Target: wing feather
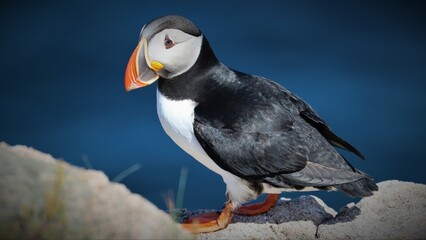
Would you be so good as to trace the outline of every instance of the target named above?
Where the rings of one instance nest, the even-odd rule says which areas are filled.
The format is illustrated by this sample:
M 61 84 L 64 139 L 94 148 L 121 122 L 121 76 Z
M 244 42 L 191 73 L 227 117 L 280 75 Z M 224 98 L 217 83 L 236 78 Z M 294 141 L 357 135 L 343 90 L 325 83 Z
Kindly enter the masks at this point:
M 356 172 L 344 171 L 337 169 L 332 168 L 315 163 L 311 162 L 308 162 L 305 168 L 297 172 L 286 174 L 277 175 L 272 177 L 265 178 L 265 182 L 266 181 L 276 186 L 282 187 L 295 186 L 314 186 L 312 187 L 330 186 L 352 182 L 360 179 L 366 176 Z
M 240 177 L 245 178 L 261 179 L 267 176 L 285 173 L 289 173 L 299 171 L 305 167 L 309 153 L 308 149 L 303 147 L 303 139 L 297 136 L 297 133 L 291 131 L 283 133 L 244 133 L 229 129 L 218 129 L 196 120 L 194 123 L 194 132 L 197 139 L 208 155 L 222 168 Z

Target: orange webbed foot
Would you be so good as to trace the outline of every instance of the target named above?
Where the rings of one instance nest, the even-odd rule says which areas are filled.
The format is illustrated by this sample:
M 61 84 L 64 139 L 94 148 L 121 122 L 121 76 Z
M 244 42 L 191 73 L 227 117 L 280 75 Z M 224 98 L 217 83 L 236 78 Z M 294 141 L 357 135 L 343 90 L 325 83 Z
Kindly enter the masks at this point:
M 226 228 L 231 221 L 233 213 L 232 210 L 232 204 L 228 202 L 223 210 L 220 214 L 216 212 L 211 212 L 190 218 L 180 225 L 187 230 L 193 233 L 201 233 L 212 232 Z
M 264 202 L 243 206 L 240 207 L 234 211 L 234 213 L 242 215 L 252 216 L 267 212 L 270 209 L 277 203 L 279 198 L 279 194 L 269 194 Z

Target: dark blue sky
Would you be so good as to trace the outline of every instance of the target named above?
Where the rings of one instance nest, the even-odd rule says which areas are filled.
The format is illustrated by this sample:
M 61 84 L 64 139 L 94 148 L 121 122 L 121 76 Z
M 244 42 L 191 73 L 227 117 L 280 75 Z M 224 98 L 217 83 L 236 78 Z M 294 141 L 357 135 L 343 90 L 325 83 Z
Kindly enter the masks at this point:
M 182 1 L 174 3 L 162 1 L 77 1 L 43 3 L 1 2 L 0 13 L 0 113 L 0 140 L 13 144 L 26 144 L 76 165 L 83 166 L 83 156 L 87 156 L 94 167 L 113 177 L 134 163 L 140 163 L 143 168 L 122 181 L 134 192 L 141 193 L 161 208 L 165 208 L 162 196 L 170 190 L 176 192 L 181 166 L 189 169 L 184 208 L 220 208 L 225 200 L 222 179 L 199 164 L 176 146 L 164 133 L 157 118 L 155 102 L 156 85 L 126 93 L 123 84 L 124 71 L 129 57 L 136 46 L 140 29 L 146 22 L 163 15 L 178 14 L 191 19 L 204 32 L 219 59 L 225 64 L 235 69 L 273 79 L 309 102 L 329 124 L 334 131 L 360 149 L 367 158 L 364 162 L 349 154 L 344 153 L 354 165 L 373 176 L 376 180 L 397 179 L 426 183 L 426 154 L 424 150 L 426 146 L 426 99 L 426 35 L 424 7 L 421 1 L 285 1 L 267 2 L 234 1 L 218 2 Z M 327 203 L 337 207 L 353 200 L 337 193 L 320 193 Z M 282 194 L 292 198 L 296 194 Z

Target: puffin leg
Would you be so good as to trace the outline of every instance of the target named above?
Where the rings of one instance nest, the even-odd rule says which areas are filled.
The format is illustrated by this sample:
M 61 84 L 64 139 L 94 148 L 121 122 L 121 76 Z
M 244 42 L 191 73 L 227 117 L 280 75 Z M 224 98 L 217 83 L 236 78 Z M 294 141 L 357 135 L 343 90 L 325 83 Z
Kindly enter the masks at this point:
M 184 220 L 183 223 L 186 224 L 195 224 L 206 223 L 211 222 L 217 220 L 221 213 L 220 211 L 211 211 L 213 212 L 209 212 L 197 215 Z
M 234 211 L 237 214 L 251 216 L 256 215 L 267 212 L 270 208 L 271 208 L 277 203 L 279 198 L 279 194 L 268 194 L 268 195 L 265 201 L 261 203 L 258 203 L 240 207 Z
M 227 202 L 222 212 L 219 215 L 217 212 L 213 212 L 205 214 L 195 217 L 193 217 L 181 224 L 182 227 L 189 231 L 193 233 L 203 233 L 212 232 L 226 228 L 231 221 L 233 213 L 232 210 L 232 202 Z

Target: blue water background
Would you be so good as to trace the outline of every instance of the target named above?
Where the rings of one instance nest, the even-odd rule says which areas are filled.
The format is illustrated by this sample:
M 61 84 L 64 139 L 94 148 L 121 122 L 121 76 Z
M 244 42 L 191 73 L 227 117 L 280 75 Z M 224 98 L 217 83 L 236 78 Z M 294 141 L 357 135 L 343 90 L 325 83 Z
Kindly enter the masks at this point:
M 393 179 L 426 183 L 426 128 L 426 26 L 423 1 L 211 1 L 68 1 L 32 2 L 11 1 L 0 3 L 0 140 L 13 144 L 25 144 L 79 166 L 84 166 L 83 158 L 88 158 L 93 168 L 102 170 L 111 178 L 138 162 L 142 168 L 122 181 L 132 192 L 140 193 L 165 210 L 164 196 L 169 192 L 176 194 L 181 167 L 189 169 L 183 206 L 190 209 L 222 207 L 225 200 L 225 186 L 221 178 L 201 165 L 176 146 L 163 131 L 157 118 L 155 98 L 156 84 L 127 94 L 124 90 L 123 78 L 127 61 L 136 45 L 140 29 L 147 22 L 161 15 L 176 14 L 188 17 L 200 27 L 209 40 L 218 58 L 225 64 L 235 69 L 275 80 L 304 99 L 314 107 L 337 134 L 350 142 L 366 155 L 364 162 L 349 153 L 343 153 L 358 168 L 370 174 L 378 181 Z M 354 200 L 338 193 L 316 193 L 335 209 Z M 294 193 L 281 195 L 287 197 L 295 197 L 301 194 Z

